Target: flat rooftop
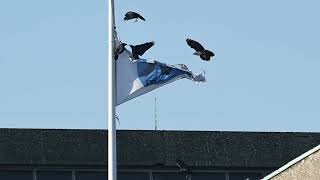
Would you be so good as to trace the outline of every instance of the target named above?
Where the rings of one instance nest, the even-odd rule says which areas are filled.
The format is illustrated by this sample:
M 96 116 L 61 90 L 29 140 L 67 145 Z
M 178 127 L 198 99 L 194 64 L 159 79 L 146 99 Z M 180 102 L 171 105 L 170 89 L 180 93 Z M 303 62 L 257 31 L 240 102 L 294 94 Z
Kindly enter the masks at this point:
M 126 130 L 117 130 L 117 157 L 119 168 L 124 167 L 174 167 L 177 158 L 181 160 L 190 166 L 194 167 L 222 169 L 235 168 L 254 168 L 273 169 L 278 168 L 300 155 L 314 147 L 320 144 L 320 133 L 286 132 L 241 132 L 219 131 L 180 131 Z M 0 167 L 7 166 L 79 166 L 87 166 L 102 167 L 106 168 L 107 164 L 107 130 L 49 129 L 6 129 L 0 129 Z

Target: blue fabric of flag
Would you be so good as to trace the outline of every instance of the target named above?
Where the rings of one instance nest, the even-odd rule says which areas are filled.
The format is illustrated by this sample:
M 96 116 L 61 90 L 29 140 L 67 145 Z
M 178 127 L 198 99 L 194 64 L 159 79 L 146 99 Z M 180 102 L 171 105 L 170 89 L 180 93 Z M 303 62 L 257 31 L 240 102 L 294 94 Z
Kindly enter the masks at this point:
M 139 59 L 137 62 L 137 73 L 140 80 L 144 87 L 146 87 L 150 85 L 156 85 L 167 82 L 180 75 L 185 74 L 192 78 L 192 74 L 189 72 L 178 69 L 174 67 L 172 67 L 166 64 L 155 61 L 151 62 L 143 59 Z

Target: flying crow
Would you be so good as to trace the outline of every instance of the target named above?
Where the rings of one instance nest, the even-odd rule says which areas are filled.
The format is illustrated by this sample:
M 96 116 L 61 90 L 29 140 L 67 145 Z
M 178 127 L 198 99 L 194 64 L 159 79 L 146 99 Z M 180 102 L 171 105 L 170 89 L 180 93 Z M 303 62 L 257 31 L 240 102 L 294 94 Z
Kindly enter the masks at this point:
M 154 44 L 153 40 L 152 42 L 148 42 L 143 44 L 137 45 L 130 45 L 130 46 L 132 50 L 132 54 L 131 58 L 136 59 L 140 59 L 139 55 L 140 56 L 141 56 L 150 48 L 151 48 Z
M 119 55 L 124 52 L 125 48 L 125 46 L 128 44 L 124 43 L 120 43 L 118 47 L 115 49 L 114 56 L 115 60 L 117 60 Z
M 215 56 L 214 55 L 214 53 L 208 50 L 207 50 L 198 42 L 188 38 L 189 39 L 186 39 L 187 44 L 196 51 L 194 54 L 195 55 L 199 55 L 202 60 L 209 61 L 211 57 Z
M 135 19 L 135 22 L 137 22 L 138 18 L 144 21 L 146 20 L 139 14 L 135 12 L 130 11 L 126 13 L 124 19 L 126 21 L 133 19 Z

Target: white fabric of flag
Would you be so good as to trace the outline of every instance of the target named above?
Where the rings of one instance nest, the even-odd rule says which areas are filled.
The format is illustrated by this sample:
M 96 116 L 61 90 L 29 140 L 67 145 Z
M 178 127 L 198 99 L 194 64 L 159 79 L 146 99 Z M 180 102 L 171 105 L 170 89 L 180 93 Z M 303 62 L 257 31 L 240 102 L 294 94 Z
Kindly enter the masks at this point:
M 203 74 L 198 74 L 194 75 L 191 71 L 189 71 L 186 65 L 182 64 L 170 65 L 153 60 L 139 59 L 132 61 L 130 57 L 131 51 L 126 50 L 121 54 L 120 54 L 116 62 L 116 82 L 117 106 L 129 100 L 149 92 L 164 85 L 168 84 L 177 80 L 185 78 L 189 79 L 195 82 L 205 82 L 205 78 Z M 116 48 L 119 43 L 116 39 Z

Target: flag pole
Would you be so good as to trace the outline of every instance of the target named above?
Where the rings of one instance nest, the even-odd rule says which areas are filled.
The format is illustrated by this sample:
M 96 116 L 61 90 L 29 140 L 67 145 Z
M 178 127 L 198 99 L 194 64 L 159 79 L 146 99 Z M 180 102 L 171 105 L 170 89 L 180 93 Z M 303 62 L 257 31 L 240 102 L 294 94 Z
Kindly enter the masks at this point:
M 116 104 L 116 70 L 114 56 L 114 48 L 115 44 L 114 31 L 115 24 L 114 15 L 114 0 L 108 0 L 108 41 L 109 39 L 108 46 L 108 180 L 117 180 L 117 171 L 116 148 L 116 121 L 115 116 L 116 112 L 115 108 Z

